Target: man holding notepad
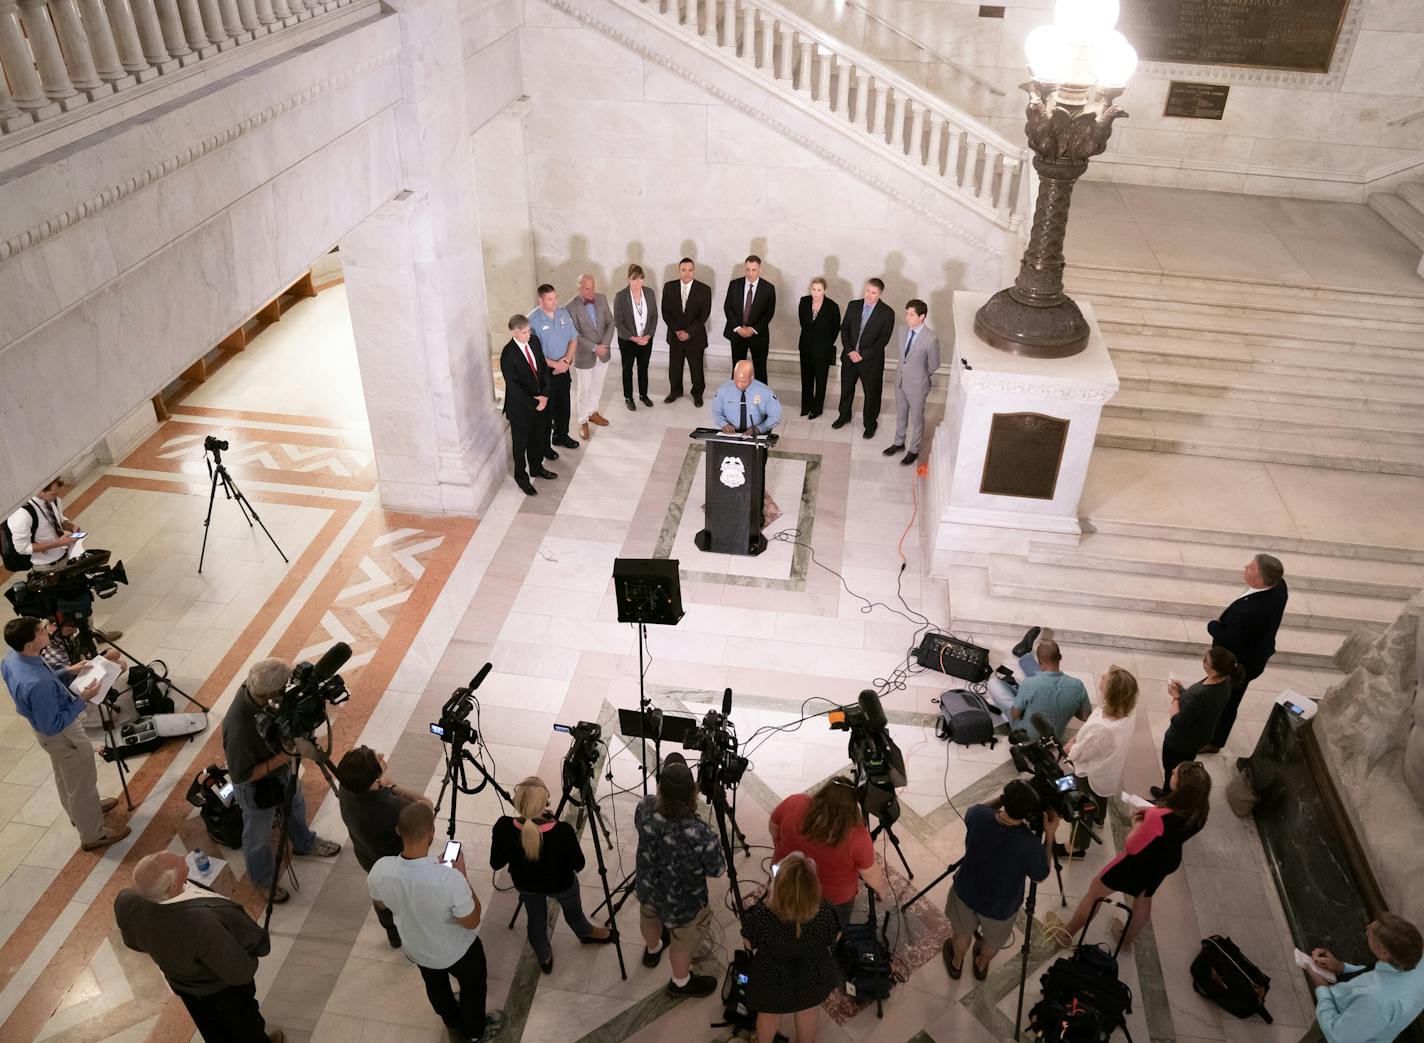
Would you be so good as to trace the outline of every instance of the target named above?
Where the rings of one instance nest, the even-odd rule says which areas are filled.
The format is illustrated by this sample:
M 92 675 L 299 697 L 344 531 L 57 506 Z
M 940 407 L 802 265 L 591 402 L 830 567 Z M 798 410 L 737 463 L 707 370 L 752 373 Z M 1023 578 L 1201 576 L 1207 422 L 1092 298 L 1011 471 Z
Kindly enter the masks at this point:
M 10 650 L 0 662 L 0 671 L 19 712 L 35 731 L 37 741 L 50 757 L 60 801 L 73 826 L 79 831 L 83 850 L 98 850 L 129 836 L 129 827 L 107 827 L 103 815 L 117 803 L 111 798 L 101 802 L 98 793 L 94 750 L 84 733 L 82 720 L 88 702 L 103 695 L 104 687 L 97 678 L 75 695 L 66 684 L 69 671 L 56 671 L 41 656 L 51 639 L 52 623 L 30 617 L 18 617 L 6 623 L 3 636 Z

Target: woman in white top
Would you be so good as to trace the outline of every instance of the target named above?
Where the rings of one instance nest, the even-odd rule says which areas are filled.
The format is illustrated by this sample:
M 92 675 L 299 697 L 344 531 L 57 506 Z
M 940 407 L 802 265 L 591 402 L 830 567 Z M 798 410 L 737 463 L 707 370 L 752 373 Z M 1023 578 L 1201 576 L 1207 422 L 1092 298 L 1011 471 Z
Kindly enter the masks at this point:
M 1099 797 L 1096 824 L 1101 825 L 1105 820 L 1108 801 L 1120 791 L 1130 740 L 1135 727 L 1134 713 L 1138 696 L 1138 685 L 1134 675 L 1114 664 L 1099 678 L 1100 705 L 1093 709 L 1088 719 L 1064 748 L 1073 763 L 1076 775 L 1086 779 L 1090 790 Z M 1060 857 L 1081 858 L 1092 840 L 1086 831 L 1075 827 L 1070 835 L 1069 848 L 1055 842 L 1055 852 Z
M 648 375 L 652 341 L 658 325 L 658 310 L 653 294 L 644 292 L 644 271 L 638 264 L 630 264 L 628 268 L 628 286 L 615 295 L 613 309 L 619 348 L 625 404 L 628 410 L 635 410 L 632 379 L 635 363 L 637 368 L 639 399 L 647 408 L 654 405 L 648 394 Z

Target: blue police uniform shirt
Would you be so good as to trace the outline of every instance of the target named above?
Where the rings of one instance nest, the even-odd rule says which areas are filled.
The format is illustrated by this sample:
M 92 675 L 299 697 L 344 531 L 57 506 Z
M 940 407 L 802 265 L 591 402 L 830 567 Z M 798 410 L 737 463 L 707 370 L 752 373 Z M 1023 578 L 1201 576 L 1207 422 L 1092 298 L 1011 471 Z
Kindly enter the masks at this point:
M 545 358 L 551 361 L 563 359 L 567 353 L 570 343 L 576 339 L 577 334 L 573 322 L 564 307 L 556 308 L 552 318 L 541 309 L 537 307 L 527 315 L 533 331 L 538 336 Z
M 39 734 L 50 737 L 59 734 L 84 712 L 86 704 L 72 693 L 56 671 L 39 657 L 25 656 L 12 650 L 0 662 L 0 671 L 18 711 Z
M 772 430 L 781 421 L 781 406 L 775 394 L 766 384 L 754 379 L 746 388 L 747 417 L 749 426 L 764 434 Z M 736 431 L 740 426 L 740 411 L 742 392 L 733 381 L 727 381 L 717 392 L 711 404 L 711 414 L 715 426 L 719 428 L 730 424 Z

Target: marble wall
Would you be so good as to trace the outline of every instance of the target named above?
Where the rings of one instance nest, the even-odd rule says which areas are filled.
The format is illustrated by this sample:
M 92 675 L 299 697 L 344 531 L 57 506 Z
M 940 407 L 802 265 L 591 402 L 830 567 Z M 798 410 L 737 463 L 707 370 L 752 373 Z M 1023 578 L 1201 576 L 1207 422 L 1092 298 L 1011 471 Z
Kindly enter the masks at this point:
M 1017 256 L 1016 240 L 943 194 L 895 183 L 893 164 L 879 163 L 876 183 L 816 147 L 818 133 L 829 151 L 866 149 L 865 166 L 875 168 L 878 154 L 852 140 L 808 128 L 811 144 L 795 139 L 801 113 L 767 95 L 763 108 L 757 84 L 738 72 L 721 71 L 675 38 L 645 39 L 649 52 L 626 45 L 538 0 L 529 0 L 521 37 L 524 98 L 474 137 L 491 318 L 533 308 L 536 283 L 550 280 L 566 299 L 574 293 L 578 274 L 589 271 L 609 294 L 625 285 L 626 264 L 641 263 L 651 284 L 674 278 L 681 255 L 698 259 L 698 277 L 712 284 L 716 306 L 712 331 L 714 350 L 726 351 L 720 316 L 721 298 L 748 252 L 764 258 L 764 275 L 779 288 L 772 346 L 795 352 L 797 302 L 813 276 L 824 275 L 840 303 L 859 295 L 864 279 L 875 274 L 886 280 L 886 299 L 897 307 L 916 295 L 930 303 L 930 322 L 948 331 L 953 289 L 995 289 L 1001 282 L 1006 257 Z M 600 19 L 618 14 L 605 2 Z M 595 0 L 580 0 L 580 8 L 596 9 Z
M 1108 151 L 1090 166 L 1089 178 L 1214 190 L 1363 201 L 1365 193 L 1388 185 L 1396 168 L 1424 162 L 1424 118 L 1396 128 L 1385 124 L 1424 109 L 1424 20 L 1418 0 L 1354 0 L 1331 75 L 1304 75 L 1209 67 L 1143 66 L 1120 102 L 1132 118 L 1116 125 Z M 1021 43 L 1031 28 L 1052 20 L 1053 0 L 1003 0 L 1004 18 L 981 18 L 978 5 L 947 0 L 781 0 L 788 7 L 1015 138 L 1022 136 L 1024 97 L 1017 85 L 1028 77 Z M 1167 117 L 1162 114 L 1170 80 L 1229 82 L 1231 95 L 1221 121 Z M 1004 94 L 998 96 L 940 59 L 948 59 Z

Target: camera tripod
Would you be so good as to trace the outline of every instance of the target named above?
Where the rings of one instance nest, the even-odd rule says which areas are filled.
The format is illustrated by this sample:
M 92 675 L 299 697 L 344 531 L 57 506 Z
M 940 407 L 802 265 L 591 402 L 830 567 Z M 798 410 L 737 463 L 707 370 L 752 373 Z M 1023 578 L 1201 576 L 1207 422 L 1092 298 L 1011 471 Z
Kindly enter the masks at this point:
M 289 850 L 292 812 L 296 789 L 299 784 L 300 767 L 304 756 L 299 752 L 288 751 L 291 761 L 287 768 L 289 774 L 282 799 L 276 809 L 279 820 L 277 853 L 273 863 L 272 877 L 268 889 L 263 925 L 263 933 L 268 933 L 281 873 Z M 332 791 L 334 796 L 338 795 L 338 790 L 327 755 L 308 739 L 315 756 L 309 758 L 320 770 L 323 778 Z
M 610 910 L 607 924 L 612 938 L 610 943 L 616 951 L 621 980 L 627 980 L 627 973 L 615 914 L 623 903 L 613 906 L 603 848 L 599 841 L 600 831 L 604 843 L 612 850 L 612 840 L 595 797 L 591 771 L 578 784 L 579 799 L 573 797 L 574 788 L 566 778 L 553 818 L 557 821 L 561 819 L 565 806 L 572 805 L 592 822 L 591 831 L 597 868 L 605 898 L 604 903 L 594 910 L 595 914 L 606 905 Z M 508 925 L 512 930 L 527 899 L 521 894 Z M 582 822 L 575 821 L 575 834 L 582 832 Z M 537 900 L 547 900 L 541 894 Z
M 446 790 L 450 789 L 451 799 L 447 837 L 453 841 L 456 831 L 456 812 L 459 793 L 474 795 L 482 791 L 489 784 L 506 803 L 513 804 L 513 799 L 510 793 L 500 786 L 493 776 L 464 746 L 477 736 L 467 723 L 462 722 L 449 741 L 449 750 L 446 755 L 445 774 L 433 808 L 438 815 Z M 473 766 L 480 775 L 480 781 L 474 786 L 469 785 L 465 769 L 466 764 Z
M 250 529 L 255 520 L 285 563 L 290 562 L 251 504 L 240 490 L 222 462 L 220 449 L 211 445 L 205 445 L 206 453 L 211 454 L 211 460 L 205 459 L 210 476 L 210 498 L 204 523 L 204 532 L 197 571 L 201 575 L 216 492 L 220 483 L 226 499 L 235 500 Z

